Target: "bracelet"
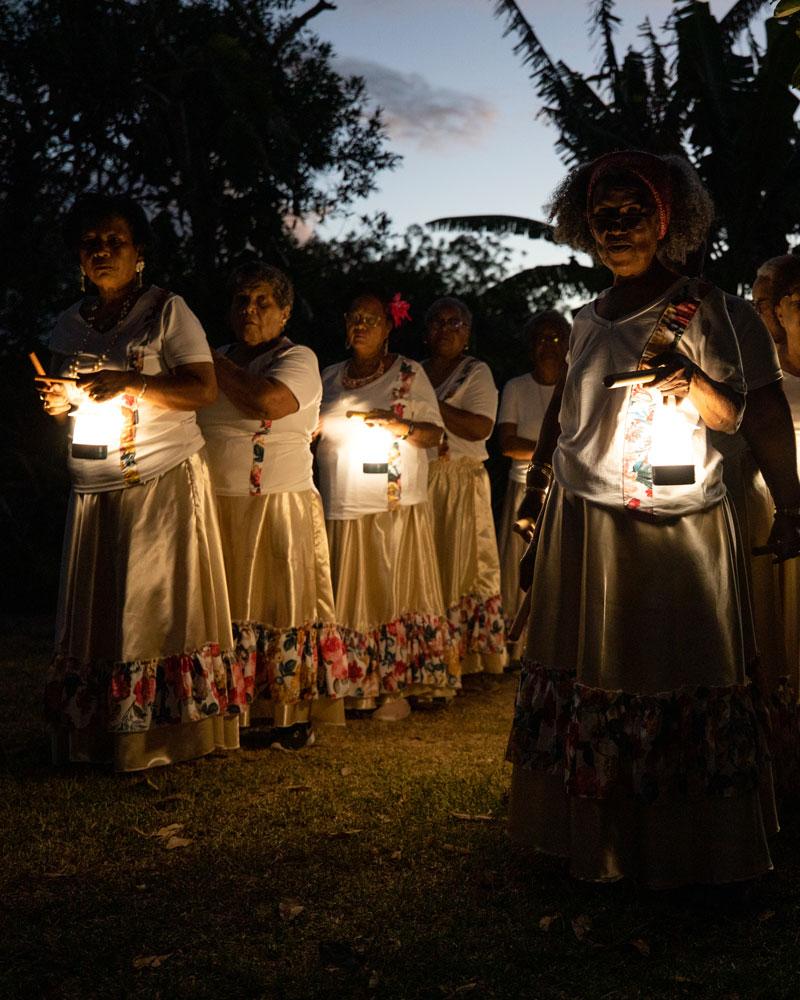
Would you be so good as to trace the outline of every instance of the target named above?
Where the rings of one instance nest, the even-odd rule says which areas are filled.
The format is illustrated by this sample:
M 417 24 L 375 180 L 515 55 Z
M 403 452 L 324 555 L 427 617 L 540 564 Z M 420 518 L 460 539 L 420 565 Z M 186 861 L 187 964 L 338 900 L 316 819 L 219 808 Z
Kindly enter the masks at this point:
M 548 463 L 531 461 L 526 472 L 526 488 L 531 489 L 546 490 L 550 488 L 554 477 L 552 466 Z
M 148 383 L 146 378 L 144 375 L 140 375 L 142 382 L 142 387 L 139 392 L 136 398 L 137 404 L 142 400 L 146 392 L 148 387 Z
M 405 434 L 400 437 L 400 441 L 405 441 L 415 430 L 416 426 L 413 421 L 409 421 L 407 425 L 407 429 Z

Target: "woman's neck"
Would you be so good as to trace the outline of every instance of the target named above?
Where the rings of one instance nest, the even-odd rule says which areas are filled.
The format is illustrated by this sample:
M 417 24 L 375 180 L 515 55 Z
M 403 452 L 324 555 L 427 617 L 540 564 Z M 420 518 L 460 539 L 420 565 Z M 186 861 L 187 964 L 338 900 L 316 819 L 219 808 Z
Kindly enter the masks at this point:
M 377 369 L 387 356 L 381 352 L 366 355 L 354 353 L 349 362 L 350 369 L 356 373 L 361 373 L 365 374 Z
M 796 377 L 800 377 L 800 351 L 796 351 L 795 345 L 788 340 L 778 345 L 778 353 L 781 366 L 783 370 Z
M 98 297 L 103 308 L 110 308 L 120 304 L 133 293 L 138 290 L 136 278 L 119 288 L 110 289 L 102 287 L 98 289 Z
M 606 295 L 597 300 L 597 312 L 604 318 L 612 320 L 631 313 L 662 295 L 679 277 L 678 273 L 664 266 L 656 257 L 646 270 L 635 275 L 615 275 L 614 284 Z
M 433 356 L 426 360 L 424 367 L 434 388 L 442 382 L 455 370 L 464 358 L 465 354 L 461 353 L 454 357 Z

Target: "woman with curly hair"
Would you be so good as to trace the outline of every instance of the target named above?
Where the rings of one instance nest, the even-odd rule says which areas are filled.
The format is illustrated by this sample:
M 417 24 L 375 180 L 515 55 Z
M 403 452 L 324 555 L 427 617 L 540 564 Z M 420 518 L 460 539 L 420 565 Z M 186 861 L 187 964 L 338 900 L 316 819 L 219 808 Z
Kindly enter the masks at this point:
M 725 883 L 754 877 L 772 867 L 765 835 L 776 827 L 763 737 L 745 672 L 736 548 L 717 452 L 709 445 L 709 430 L 735 432 L 742 413 L 745 393 L 737 344 L 720 291 L 707 283 L 679 275 L 664 261 L 681 261 L 704 237 L 713 217 L 711 201 L 689 164 L 680 158 L 621 151 L 609 154 L 572 172 L 555 194 L 551 209 L 557 239 L 597 256 L 613 273 L 613 286 L 577 314 L 572 330 L 557 435 L 543 432 L 528 477 L 529 494 L 549 494 L 537 527 L 528 638 L 508 754 L 514 765 L 510 806 L 510 830 L 514 840 L 569 859 L 574 876 L 597 881 L 631 876 L 654 888 L 694 882 Z M 667 424 L 690 448 L 679 469 L 658 459 L 659 435 Z M 629 378 L 608 381 L 606 375 L 633 371 Z

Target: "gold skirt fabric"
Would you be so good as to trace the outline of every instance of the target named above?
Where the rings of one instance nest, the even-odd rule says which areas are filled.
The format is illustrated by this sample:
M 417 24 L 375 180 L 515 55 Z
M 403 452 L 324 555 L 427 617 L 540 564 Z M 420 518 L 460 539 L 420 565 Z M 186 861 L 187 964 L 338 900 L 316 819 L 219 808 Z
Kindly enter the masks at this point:
M 129 488 L 99 494 L 72 494 L 66 527 L 56 633 L 56 652 L 46 684 L 46 715 L 57 734 L 55 742 L 68 757 L 80 742 L 73 759 L 115 761 L 125 771 L 187 758 L 215 748 L 214 725 L 204 725 L 202 738 L 191 728 L 226 712 L 233 644 L 220 538 L 206 460 L 201 451 L 160 477 Z M 227 743 L 237 742 L 229 725 Z M 121 748 L 141 745 L 142 753 Z M 59 730 L 74 731 L 67 740 Z M 101 748 L 94 757 L 90 747 Z
M 327 522 L 336 613 L 347 648 L 349 681 L 336 692 L 367 705 L 367 701 L 382 695 L 438 693 L 446 696 L 460 686 L 459 646 L 451 639 L 436 561 L 428 504 L 423 502 L 349 520 L 331 520 Z
M 217 496 L 217 504 L 233 625 L 237 667 L 230 699 L 244 718 L 272 717 L 278 726 L 308 721 L 312 700 L 337 697 L 337 690 L 348 683 L 347 655 L 335 616 L 327 538 L 321 501 L 315 490 L 247 496 Z
M 491 505 L 491 493 L 488 475 L 481 462 L 462 457 L 455 459 L 439 459 L 429 464 L 428 498 L 438 565 L 451 633 L 458 643 L 462 662 L 462 674 L 479 672 L 502 673 L 507 661 L 504 617 L 500 589 L 500 564 Z
M 507 629 L 511 626 L 524 599 L 524 593 L 519 586 L 519 564 L 526 547 L 524 541 L 513 529 L 513 525 L 517 518 L 517 512 L 525 494 L 526 488 L 524 483 L 518 483 L 509 478 L 503 504 L 498 535 L 498 543 L 501 573 L 501 594 Z M 525 628 L 517 641 L 508 644 L 508 656 L 513 661 L 519 660 L 524 652 L 527 640 L 527 628 Z
M 733 524 L 727 503 L 678 518 L 656 520 L 590 504 L 555 485 L 544 513 L 534 576 L 528 640 L 507 757 L 514 764 L 509 827 L 514 840 L 570 859 L 574 875 L 597 881 L 631 876 L 655 888 L 695 882 L 730 882 L 755 876 L 771 868 L 766 836 L 777 828 L 762 711 L 746 676 Z

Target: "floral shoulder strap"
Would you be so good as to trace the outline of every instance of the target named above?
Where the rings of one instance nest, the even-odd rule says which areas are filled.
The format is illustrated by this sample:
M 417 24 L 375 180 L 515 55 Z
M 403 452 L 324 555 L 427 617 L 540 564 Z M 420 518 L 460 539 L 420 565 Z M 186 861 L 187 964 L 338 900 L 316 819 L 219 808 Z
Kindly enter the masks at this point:
M 626 408 L 623 453 L 623 504 L 626 509 L 649 513 L 654 509 L 652 465 L 650 459 L 656 406 L 661 400 L 661 392 L 644 385 L 636 385 L 629 388 Z M 654 327 L 639 359 L 638 368 L 647 368 L 652 358 L 665 351 L 676 349 L 705 296 L 713 288 L 709 283 L 696 279 L 687 279 L 670 299 Z
M 262 419 L 259 427 L 252 436 L 252 458 L 249 476 L 249 495 L 261 495 L 262 472 L 265 453 L 265 443 L 271 429 L 272 419 Z M 287 352 L 290 348 L 294 346 L 293 342 L 286 337 L 282 337 L 270 354 L 270 362 L 272 363 Z
M 480 363 L 477 358 L 469 356 L 464 359 L 461 368 L 449 386 L 446 381 L 440 388 L 446 389 L 441 397 L 437 391 L 437 397 L 440 402 L 446 402 L 452 398 L 467 379 L 471 373 Z M 450 449 L 447 431 L 444 429 L 438 448 L 438 458 L 448 461 Z
M 391 391 L 391 409 L 400 420 L 404 418 L 406 406 L 416 375 L 416 368 L 409 360 L 401 356 L 399 360 L 399 372 Z M 390 446 L 388 457 L 387 501 L 388 509 L 393 510 L 399 506 L 402 492 L 402 469 L 400 443 L 398 439 L 394 438 Z

